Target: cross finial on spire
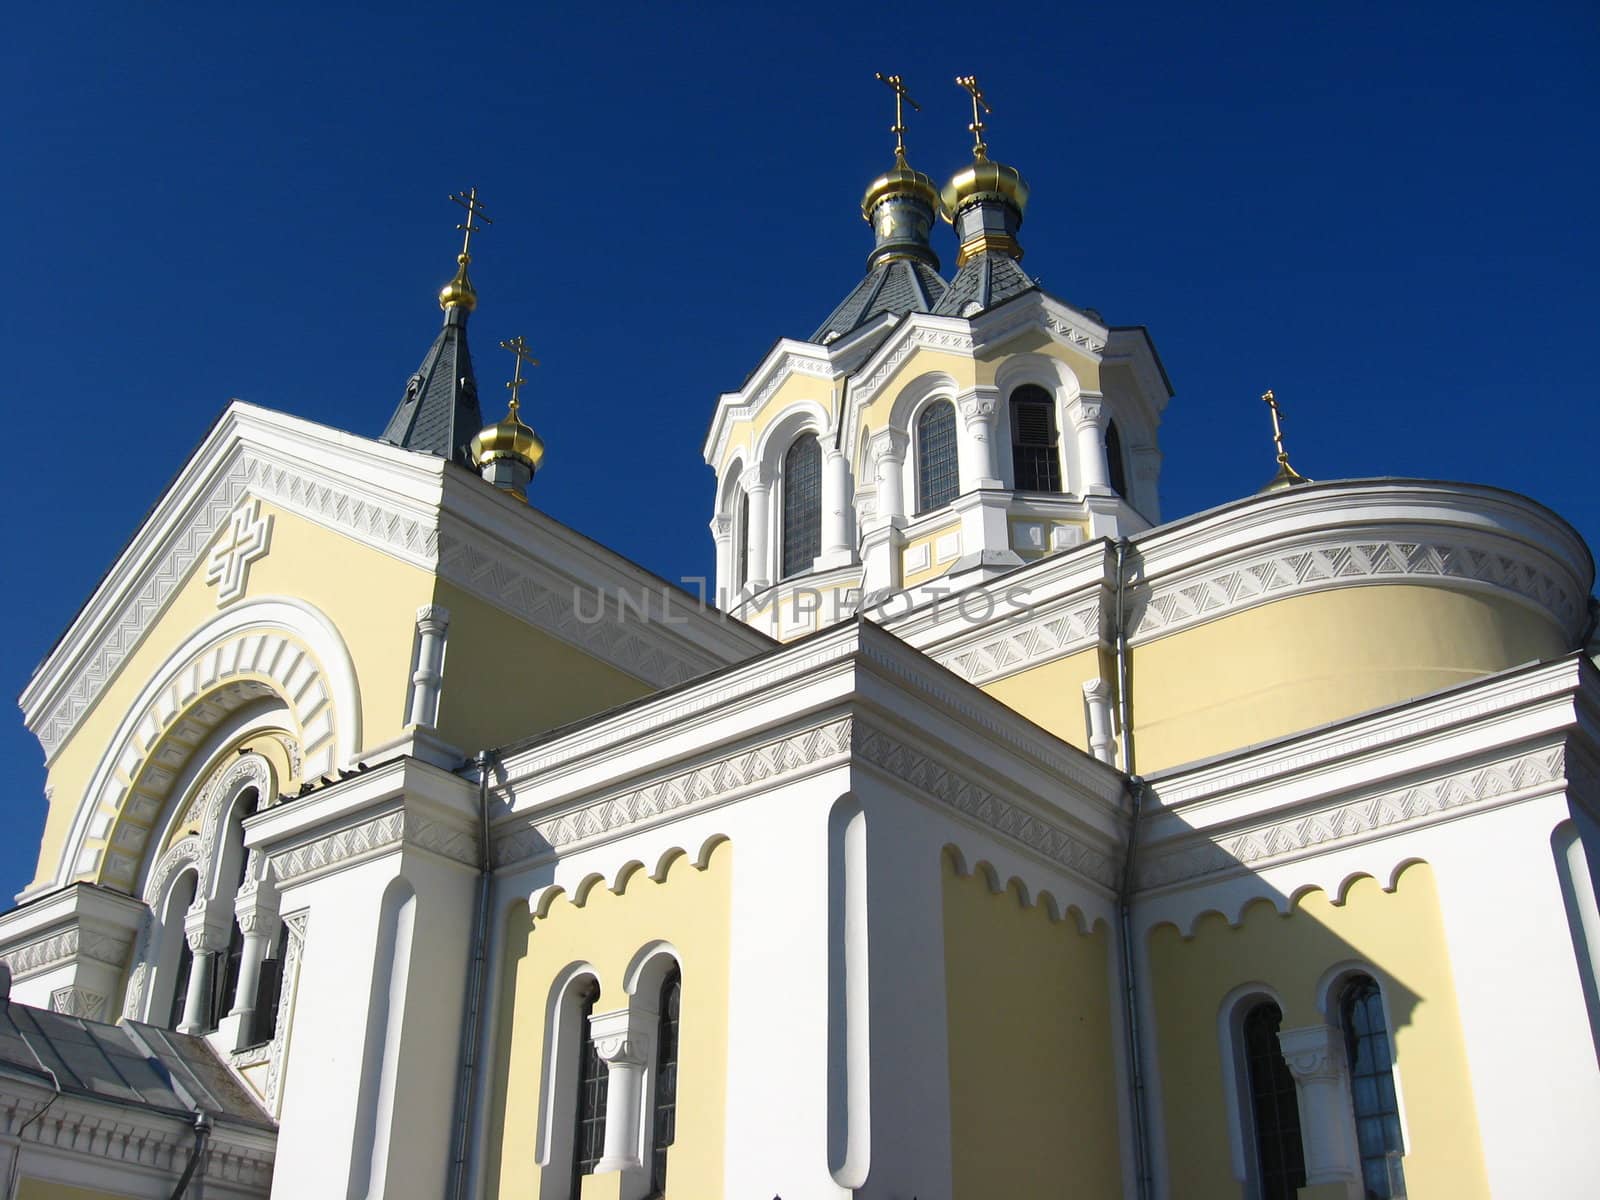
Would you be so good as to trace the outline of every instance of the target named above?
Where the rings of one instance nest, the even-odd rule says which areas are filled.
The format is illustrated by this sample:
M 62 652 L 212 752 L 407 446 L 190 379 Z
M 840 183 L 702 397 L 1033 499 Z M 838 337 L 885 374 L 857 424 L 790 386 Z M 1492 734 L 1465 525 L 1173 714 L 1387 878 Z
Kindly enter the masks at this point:
M 890 131 L 896 135 L 896 159 L 903 163 L 905 159 L 905 148 L 903 136 L 907 129 L 903 115 L 903 105 L 909 104 L 914 111 L 921 111 L 920 105 L 910 97 L 901 76 L 897 74 L 886 75 L 880 72 L 875 76 L 895 93 L 895 122 Z
M 1273 436 L 1279 469 L 1277 474 L 1268 486 L 1269 490 L 1297 484 L 1311 482 L 1292 468 L 1284 443 L 1281 409 L 1272 389 L 1268 389 L 1261 398 L 1268 406 L 1271 413 L 1273 428 Z
M 984 114 L 992 114 L 992 107 L 987 103 L 980 85 L 975 75 L 956 77 L 955 83 L 969 93 L 972 102 L 973 120 L 968 129 L 974 136 L 974 157 L 980 159 L 986 157 L 987 148 L 983 138 L 983 132 L 986 126 L 982 118 Z
M 538 366 L 540 362 L 532 356 L 530 348 L 522 334 L 509 340 L 499 342 L 500 347 L 512 353 L 516 360 L 513 379 L 504 385 L 511 390 L 509 412 L 512 417 L 516 416 L 520 408 L 520 387 L 527 382 L 522 373 L 523 364 Z
M 450 199 L 466 210 L 465 221 L 456 225 L 456 229 L 464 232 L 461 254 L 462 259 L 469 258 L 470 242 L 473 233 L 481 231 L 482 226 L 473 223 L 475 219 L 482 221 L 484 225 L 492 225 L 492 220 L 486 216 L 483 205 L 478 199 L 478 189 L 474 186 L 468 191 L 455 193 Z

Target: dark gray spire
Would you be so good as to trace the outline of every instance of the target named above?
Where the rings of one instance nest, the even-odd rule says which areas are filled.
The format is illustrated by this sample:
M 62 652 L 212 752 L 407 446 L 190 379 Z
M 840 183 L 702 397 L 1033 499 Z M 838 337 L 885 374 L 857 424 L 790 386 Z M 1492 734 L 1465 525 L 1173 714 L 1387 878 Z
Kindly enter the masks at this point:
M 466 334 L 469 306 L 460 303 L 447 306 L 444 323 L 423 361 L 406 386 L 405 394 L 381 436 L 384 442 L 468 464 L 467 444 L 484 426 Z
M 982 250 L 963 262 L 944 294 L 931 310 L 935 314 L 945 316 L 971 316 L 1038 286 L 1013 257 L 998 250 Z

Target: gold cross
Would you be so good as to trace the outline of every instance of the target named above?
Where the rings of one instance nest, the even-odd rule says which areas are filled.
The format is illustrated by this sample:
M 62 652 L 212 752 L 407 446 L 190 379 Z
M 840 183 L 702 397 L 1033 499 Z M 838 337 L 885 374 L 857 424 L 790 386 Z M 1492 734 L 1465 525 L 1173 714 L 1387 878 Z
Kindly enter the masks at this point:
M 905 151 L 903 135 L 907 130 L 903 117 L 903 104 L 909 104 L 913 110 L 921 112 L 920 105 L 909 96 L 902 77 L 897 74 L 887 76 L 881 73 L 875 73 L 877 79 L 887 85 L 894 92 L 896 113 L 895 122 L 890 131 L 896 135 L 897 142 L 895 151 L 897 159 L 903 162 L 905 158 Z
M 474 224 L 475 219 L 483 221 L 483 225 L 492 225 L 492 220 L 486 216 L 483 204 L 478 199 L 477 187 L 472 187 L 469 192 L 459 192 L 449 198 L 467 211 L 464 223 L 457 224 L 456 228 L 464 232 L 464 236 L 461 254 L 464 258 L 469 255 L 471 235 L 482 230 L 482 226 Z
M 992 108 L 987 102 L 975 75 L 956 77 L 955 83 L 968 92 L 971 98 L 973 111 L 973 120 L 968 128 L 974 135 L 974 156 L 979 159 L 986 157 L 986 145 L 983 140 L 983 132 L 986 126 L 982 119 L 983 114 L 992 114 Z
M 533 366 L 539 366 L 538 360 L 532 357 L 530 348 L 521 334 L 514 338 L 499 343 L 501 348 L 514 354 L 516 361 L 513 379 L 505 385 L 511 392 L 509 415 L 515 418 L 520 408 L 519 388 L 528 381 L 521 375 L 524 363 Z
M 1296 484 L 1310 482 L 1292 467 L 1284 444 L 1281 409 L 1272 389 L 1263 393 L 1261 398 L 1268 406 L 1271 412 L 1273 427 L 1273 434 L 1279 471 L 1273 484 Z

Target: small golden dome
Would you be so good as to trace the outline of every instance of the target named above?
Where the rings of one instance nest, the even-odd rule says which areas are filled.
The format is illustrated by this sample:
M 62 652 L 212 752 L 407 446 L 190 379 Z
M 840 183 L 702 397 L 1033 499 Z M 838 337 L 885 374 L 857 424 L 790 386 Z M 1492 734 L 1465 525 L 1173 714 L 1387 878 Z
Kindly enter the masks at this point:
M 1010 204 L 1020 212 L 1025 209 L 1029 196 L 1029 187 L 1016 168 L 995 162 L 980 152 L 969 165 L 956 173 L 942 191 L 941 196 L 943 216 L 951 222 L 959 208 L 970 201 L 985 198 L 994 198 Z
M 470 313 L 475 309 L 477 302 L 476 294 L 467 273 L 467 266 L 470 261 L 470 256 L 463 252 L 458 258 L 458 270 L 453 279 L 442 288 L 439 294 L 439 301 L 441 309 L 448 311 L 453 308 L 460 308 Z
M 903 154 L 897 153 L 895 166 L 874 180 L 865 191 L 861 205 L 863 218 L 870 221 L 872 210 L 883 200 L 894 195 L 905 195 L 922 200 L 930 209 L 937 210 L 939 206 L 939 196 L 937 186 L 930 176 L 910 168 Z
M 504 419 L 486 427 L 473 437 L 469 447 L 473 460 L 480 468 L 495 460 L 510 458 L 522 461 L 533 471 L 537 471 L 544 453 L 544 444 L 532 428 L 521 422 L 518 413 L 519 405 L 513 403 Z

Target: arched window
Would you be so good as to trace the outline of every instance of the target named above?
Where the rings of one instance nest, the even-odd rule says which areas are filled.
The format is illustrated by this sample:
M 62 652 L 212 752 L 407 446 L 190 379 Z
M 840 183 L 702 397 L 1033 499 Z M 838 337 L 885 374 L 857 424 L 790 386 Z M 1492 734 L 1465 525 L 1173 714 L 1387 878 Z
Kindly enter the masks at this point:
M 1360 975 L 1350 980 L 1343 989 L 1340 1002 L 1341 1023 L 1345 1033 L 1349 1058 L 1351 1089 L 1365 1193 L 1369 1200 L 1385 1200 L 1405 1194 L 1401 1161 L 1404 1152 L 1392 1068 L 1392 1055 L 1379 986 L 1370 976 Z
M 1296 1088 L 1277 1039 L 1283 1014 L 1276 1003 L 1262 1000 L 1250 1009 L 1241 1023 L 1241 1038 L 1250 1109 L 1248 1115 L 1254 1146 L 1256 1196 L 1261 1200 L 1295 1200 L 1298 1190 L 1306 1183 Z
M 172 989 L 167 1023 L 167 1028 L 175 1030 L 182 1020 L 187 997 L 189 977 L 193 969 L 194 957 L 188 942 L 184 926 L 185 915 L 197 892 L 198 877 L 191 871 L 184 874 L 174 886 L 167 905 L 166 937 L 176 940 L 172 950 L 162 954 L 160 963 L 165 966 L 170 952 Z
M 1043 387 L 1026 385 L 1013 392 L 1010 403 L 1013 455 L 1014 483 L 1017 490 L 1056 493 L 1061 492 L 1061 477 L 1053 399 Z
M 922 513 L 952 502 L 959 495 L 958 463 L 956 437 L 956 416 L 953 404 L 946 400 L 939 400 L 926 405 L 919 415 L 916 424 L 917 482 L 917 512 Z
M 607 1068 L 589 1034 L 589 1023 L 598 995 L 598 985 L 591 979 L 584 982 L 584 990 L 578 998 L 573 1051 L 580 1068 L 576 1075 L 577 1089 L 573 1146 L 573 1172 L 571 1196 L 575 1198 L 580 1192 L 582 1175 L 591 1174 L 603 1155 L 608 1077 Z
M 1120 434 L 1114 421 L 1108 421 L 1105 437 L 1105 448 L 1110 486 L 1120 496 L 1127 498 L 1126 468 Z
M 232 923 L 228 945 L 222 953 L 220 968 L 213 971 L 213 988 L 206 1025 L 208 1029 L 215 1030 L 233 1006 L 243 959 L 244 937 L 236 916 Z M 225 862 L 236 862 L 231 890 L 219 889 L 218 896 L 231 905 L 246 877 L 249 861 L 244 846 L 243 821 L 256 812 L 259 806 L 259 794 L 253 787 L 241 795 L 229 817 Z
M 821 452 L 817 436 L 808 433 L 797 439 L 785 455 L 782 468 L 783 520 L 781 578 L 810 570 L 821 549 Z
M 658 1050 L 652 1131 L 652 1156 L 651 1160 L 652 1196 L 665 1195 L 668 1149 L 675 1140 L 677 1083 L 679 1052 L 679 1021 L 681 990 L 681 973 L 675 964 L 664 977 L 660 991 L 658 1009 Z

